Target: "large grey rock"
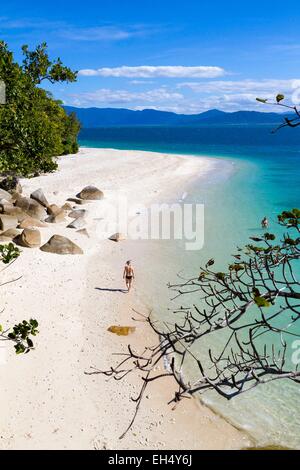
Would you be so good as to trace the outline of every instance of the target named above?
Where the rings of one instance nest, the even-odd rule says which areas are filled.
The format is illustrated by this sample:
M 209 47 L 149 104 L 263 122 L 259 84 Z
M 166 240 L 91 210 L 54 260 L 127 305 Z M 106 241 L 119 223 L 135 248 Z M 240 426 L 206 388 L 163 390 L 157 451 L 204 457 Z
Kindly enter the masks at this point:
M 79 205 L 85 204 L 87 201 L 77 198 L 73 198 L 71 197 L 66 200 L 72 202 L 73 202 Z
M 20 222 L 19 227 L 24 229 L 27 228 L 38 227 L 42 228 L 43 227 L 47 227 L 47 224 L 37 219 L 30 217 L 26 215 L 26 218 L 25 218 Z
M 86 215 L 87 213 L 88 212 L 84 209 L 78 209 L 74 210 L 68 214 L 68 216 L 75 219 L 80 218 Z
M 50 215 L 54 215 L 54 216 L 62 212 L 63 212 L 63 210 L 62 208 L 55 204 L 50 204 L 47 208 L 47 213 Z
M 16 237 L 21 233 L 18 229 L 8 229 L 0 234 L 0 241 L 7 241 L 12 240 Z
M 59 223 L 65 221 L 65 215 L 64 211 L 61 211 L 55 215 L 51 215 L 45 219 L 45 222 L 52 223 Z
M 74 206 L 69 203 L 70 202 L 65 202 L 61 208 L 63 210 L 68 211 L 72 211 Z
M 96 187 L 91 185 L 89 185 L 82 189 L 78 195 L 77 193 L 77 197 L 84 200 L 98 200 L 103 199 L 104 195 L 103 192 Z
M 22 194 L 17 191 L 14 190 L 10 192 L 11 196 L 11 201 L 9 202 L 15 203 L 19 198 L 23 197 Z
M 83 252 L 81 248 L 73 242 L 67 238 L 63 236 L 59 235 L 53 235 L 49 240 L 47 243 L 40 247 L 41 250 L 45 252 L 60 254 L 83 254 Z
M 15 217 L 10 215 L 0 214 L 0 230 L 2 231 L 6 231 L 10 229 L 14 229 L 17 227 L 18 223 L 18 219 Z
M 86 224 L 86 222 L 84 218 L 82 217 L 81 217 L 74 219 L 72 222 L 67 225 L 67 228 L 79 229 L 84 227 Z
M 20 208 L 8 203 L 6 204 L 1 203 L 0 206 L 0 212 L 7 215 L 15 216 L 18 220 L 18 222 L 22 222 L 24 219 L 28 217 L 28 214 L 27 214 Z
M 46 209 L 34 199 L 25 197 L 18 197 L 18 198 L 15 203 L 16 207 L 19 207 L 26 213 L 30 216 L 37 219 L 42 220 L 45 218 L 46 214 Z
M 0 188 L 0 200 L 7 200 L 5 201 L 10 202 L 12 201 L 12 197 L 10 193 L 5 190 L 4 190 Z
M 1 199 L 0 197 L 0 204 L 3 205 L 8 205 L 13 203 L 15 201 L 8 201 L 4 199 Z
M 14 241 L 19 245 L 24 247 L 33 248 L 39 247 L 41 243 L 41 235 L 39 231 L 35 229 L 25 228 L 20 235 L 15 238 Z
M 36 201 L 43 206 L 47 208 L 49 205 L 49 204 L 46 198 L 42 189 L 43 188 L 40 188 L 31 193 L 30 198 L 34 199 Z

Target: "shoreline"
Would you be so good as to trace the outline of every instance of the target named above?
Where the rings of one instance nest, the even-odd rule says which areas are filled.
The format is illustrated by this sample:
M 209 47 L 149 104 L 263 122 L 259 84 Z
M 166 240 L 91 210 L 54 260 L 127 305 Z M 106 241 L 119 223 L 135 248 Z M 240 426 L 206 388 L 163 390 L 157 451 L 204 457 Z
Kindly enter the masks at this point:
M 129 396 L 138 391 L 138 380 L 116 382 L 101 375 L 89 376 L 83 374 L 92 366 L 102 369 L 109 369 L 115 352 L 124 351 L 129 343 L 139 348 L 154 340 L 148 326 L 134 323 L 136 330 L 130 337 L 119 337 L 106 331 L 111 324 L 132 324 L 132 308 L 142 311 L 151 307 L 149 298 L 144 294 L 148 279 L 143 278 L 143 271 L 153 260 L 143 245 L 137 249 L 133 239 L 118 243 L 98 239 L 97 222 L 101 217 L 101 201 L 86 204 L 89 213 L 88 225 L 89 239 L 65 227 L 65 223 L 40 230 L 44 241 L 54 232 L 68 236 L 85 250 L 83 256 L 68 257 L 43 253 L 39 250 L 24 249 L 21 257 L 9 271 L 9 276 L 13 278 L 16 272 L 23 274 L 23 281 L 9 287 L 4 293 L 5 319 L 9 323 L 33 316 L 40 321 L 40 333 L 36 339 L 36 350 L 25 357 L 15 357 L 13 352 L 7 350 L 7 362 L 0 365 L 7 382 L 0 392 L 2 402 L 9 402 L 0 422 L 3 449 L 46 448 L 83 449 L 141 449 L 146 447 L 161 449 L 237 449 L 251 445 L 249 437 L 195 399 L 184 400 L 173 412 L 167 403 L 172 385 L 169 379 L 149 388 L 149 397 L 143 401 L 134 426 L 121 441 L 119 437 L 129 423 L 134 410 Z M 188 179 L 189 184 L 209 174 L 218 163 L 212 158 L 162 154 L 154 152 L 83 148 L 77 155 L 59 157 L 59 170 L 55 173 L 21 181 L 26 195 L 41 186 L 51 202 L 62 204 L 86 185 L 91 184 L 98 186 L 113 203 L 115 196 L 109 192 L 122 189 L 132 204 L 147 204 L 169 197 L 180 197 Z M 126 295 L 118 291 L 124 286 L 120 273 L 125 259 L 136 258 L 138 277 L 132 293 Z M 10 417 L 16 415 L 13 424 Z

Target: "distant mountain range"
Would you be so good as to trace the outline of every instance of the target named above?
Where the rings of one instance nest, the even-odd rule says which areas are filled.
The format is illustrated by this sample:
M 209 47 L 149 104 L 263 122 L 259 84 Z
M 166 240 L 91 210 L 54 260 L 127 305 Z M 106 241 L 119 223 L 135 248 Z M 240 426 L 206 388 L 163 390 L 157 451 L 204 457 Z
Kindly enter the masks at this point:
M 190 115 L 178 114 L 170 112 L 147 109 L 141 111 L 137 111 L 120 108 L 80 108 L 68 106 L 63 106 L 68 113 L 75 112 L 82 125 L 83 128 L 112 127 L 115 126 L 201 126 L 224 125 L 276 125 L 282 123 L 282 114 L 274 113 L 267 113 L 252 111 L 225 112 L 215 109 L 210 110 L 199 114 Z

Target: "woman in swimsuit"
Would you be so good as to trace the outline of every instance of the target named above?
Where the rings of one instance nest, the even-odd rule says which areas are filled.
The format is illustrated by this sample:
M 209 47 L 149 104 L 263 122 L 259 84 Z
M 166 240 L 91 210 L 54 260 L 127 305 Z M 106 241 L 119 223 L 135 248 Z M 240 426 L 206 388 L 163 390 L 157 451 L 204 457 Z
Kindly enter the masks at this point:
M 269 226 L 269 222 L 266 216 L 265 216 L 261 222 L 261 225 L 263 229 L 267 229 Z
M 128 292 L 130 291 L 132 282 L 135 276 L 134 275 L 134 271 L 132 265 L 131 267 L 131 262 L 132 261 L 128 260 L 125 265 L 123 275 L 123 279 L 125 279 L 127 290 L 128 288 Z

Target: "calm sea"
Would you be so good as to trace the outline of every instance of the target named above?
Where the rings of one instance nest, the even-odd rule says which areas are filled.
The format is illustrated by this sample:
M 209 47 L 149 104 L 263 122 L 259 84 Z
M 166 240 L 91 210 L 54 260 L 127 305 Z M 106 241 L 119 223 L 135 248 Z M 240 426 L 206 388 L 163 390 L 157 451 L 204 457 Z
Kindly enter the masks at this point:
M 164 262 L 175 258 L 182 268 L 192 275 L 198 272 L 200 266 L 211 257 L 215 258 L 222 267 L 230 261 L 230 254 L 235 252 L 235 247 L 247 243 L 248 237 L 261 233 L 260 221 L 265 215 L 269 218 L 272 232 L 279 233 L 275 216 L 283 210 L 300 207 L 300 130 L 285 129 L 273 135 L 269 126 L 250 127 L 238 126 L 231 127 L 170 128 L 164 127 L 151 127 L 82 129 L 80 137 L 80 144 L 89 147 L 144 150 L 180 154 L 204 155 L 221 159 L 224 165 L 206 180 L 194 185 L 186 201 L 205 202 L 205 242 L 204 249 L 196 253 L 169 253 Z M 300 387 L 290 382 L 283 382 L 260 387 L 229 402 L 212 393 L 204 395 L 204 401 L 232 422 L 248 430 L 256 439 L 262 445 L 271 443 L 300 448 Z

